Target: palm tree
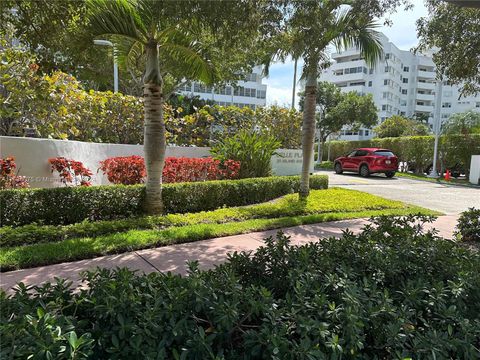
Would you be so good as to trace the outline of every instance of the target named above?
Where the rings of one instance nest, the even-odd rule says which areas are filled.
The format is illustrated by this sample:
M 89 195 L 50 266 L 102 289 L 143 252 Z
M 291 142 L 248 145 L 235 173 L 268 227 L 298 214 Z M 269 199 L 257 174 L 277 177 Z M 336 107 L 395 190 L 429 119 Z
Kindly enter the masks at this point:
M 299 195 L 302 200 L 309 195 L 309 182 L 310 164 L 312 164 L 315 130 L 317 80 L 322 70 L 329 65 L 328 49 L 329 45 L 333 45 L 339 50 L 353 46 L 358 47 L 367 64 L 373 67 L 380 57 L 382 52 L 378 34 L 374 29 L 376 25 L 369 16 L 357 10 L 353 10 L 344 6 L 349 0 L 327 0 L 307 1 L 299 0 L 290 2 L 287 12 L 286 28 L 284 38 L 288 38 L 289 42 L 283 42 L 284 46 L 277 48 L 265 64 L 267 69 L 270 62 L 277 59 L 284 60 L 289 54 L 295 58 L 302 57 L 304 62 L 301 79 L 305 81 L 305 94 L 302 133 L 302 142 L 303 160 Z
M 164 91 L 164 77 L 173 73 L 181 73 L 186 79 L 197 79 L 207 83 L 212 83 L 215 77 L 215 71 L 212 65 L 205 59 L 200 41 L 196 41 L 181 20 L 167 17 L 165 9 L 167 2 L 152 0 L 87 0 L 90 29 L 93 36 L 97 37 L 101 36 L 110 38 L 115 45 L 115 55 L 119 60 L 119 64 L 127 64 L 132 59 L 138 60 L 140 54 L 144 56 L 145 71 L 143 79 L 144 113 L 144 148 L 147 177 L 146 183 L 145 212 L 153 214 L 163 212 L 162 191 L 162 173 L 164 164 L 166 147 L 165 126 L 163 115 Z

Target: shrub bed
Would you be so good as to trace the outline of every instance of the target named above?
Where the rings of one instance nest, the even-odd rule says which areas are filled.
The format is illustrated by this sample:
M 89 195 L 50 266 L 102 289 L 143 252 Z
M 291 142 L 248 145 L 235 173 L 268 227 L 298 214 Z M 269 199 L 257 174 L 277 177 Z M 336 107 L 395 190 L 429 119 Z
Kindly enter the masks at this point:
M 7 358 L 104 359 L 153 358 L 176 359 L 402 359 L 410 358 L 454 359 L 474 359 L 479 357 L 480 329 L 480 256 L 451 242 L 440 239 L 430 232 L 422 233 L 415 222 L 429 220 L 424 218 L 380 218 L 358 235 L 346 232 L 342 239 L 328 239 L 298 247 L 289 245 L 289 239 L 280 234 L 274 239 L 266 239 L 266 244 L 255 253 L 232 254 L 227 263 L 209 271 L 199 271 L 197 263 L 191 263 L 189 277 L 160 273 L 137 275 L 127 269 L 101 270 L 84 274 L 86 289 L 76 292 L 63 280 L 31 289 L 20 285 L 13 296 L 0 293 L 0 353 Z
M 144 186 L 140 185 L 129 186 L 115 185 L 116 186 L 71 187 L 48 189 L 26 189 L 0 190 L 0 222 L 2 226 L 9 225 L 16 226 L 34 223 L 55 225 L 62 224 L 70 224 L 87 220 L 104 220 L 134 216 L 142 213 L 141 205 L 144 195 Z M 167 184 L 163 185 L 163 196 L 166 213 L 181 213 L 211 210 L 224 206 L 241 206 L 268 201 L 281 196 L 298 191 L 299 181 L 299 176 L 283 176 L 266 178 Z M 324 189 L 328 187 L 328 176 L 311 176 L 311 189 Z

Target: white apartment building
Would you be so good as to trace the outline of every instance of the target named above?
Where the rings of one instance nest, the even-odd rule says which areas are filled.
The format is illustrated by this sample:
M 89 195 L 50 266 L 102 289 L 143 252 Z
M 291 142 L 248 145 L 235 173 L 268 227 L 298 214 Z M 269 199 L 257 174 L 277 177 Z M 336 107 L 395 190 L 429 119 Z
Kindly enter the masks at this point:
M 435 109 L 436 69 L 431 54 L 417 54 L 399 49 L 382 34 L 380 39 L 383 49 L 383 57 L 374 68 L 368 67 L 362 58 L 358 49 L 350 48 L 345 51 L 332 54 L 333 64 L 321 75 L 321 80 L 332 82 L 341 88 L 343 92 L 355 91 L 361 94 L 371 94 L 378 109 L 378 118 L 380 123 L 390 116 L 398 114 L 408 117 L 417 116 L 428 118 L 431 127 L 433 123 L 433 114 Z M 459 86 L 449 86 L 448 81 L 444 81 L 442 86 L 441 115 L 442 120 L 446 120 L 451 114 L 473 110 L 480 111 L 480 96 L 459 98 Z M 360 129 L 357 133 L 345 128 L 339 138 L 345 140 L 363 140 L 372 138 L 374 134 L 371 129 Z
M 259 66 L 254 68 L 253 72 L 247 76 L 244 81 L 238 81 L 235 85 L 227 85 L 223 87 L 217 87 L 207 86 L 200 82 L 187 83 L 179 89 L 179 92 L 185 95 L 192 96 L 199 96 L 201 99 L 210 100 L 221 106 L 226 106 L 233 105 L 239 107 L 244 107 L 246 106 L 255 109 L 266 105 L 266 97 L 267 85 L 262 83 L 262 70 Z

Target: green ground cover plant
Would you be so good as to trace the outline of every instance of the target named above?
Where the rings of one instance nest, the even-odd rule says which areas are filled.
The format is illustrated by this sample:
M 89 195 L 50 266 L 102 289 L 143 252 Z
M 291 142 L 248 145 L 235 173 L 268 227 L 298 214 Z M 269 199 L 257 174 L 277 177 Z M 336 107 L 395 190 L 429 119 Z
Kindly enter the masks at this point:
M 74 187 L 67 187 L 48 189 L 34 189 L 0 190 L 0 225 L 5 226 L 17 226 L 35 223 L 45 225 L 62 225 L 76 223 L 85 220 L 108 220 L 141 215 L 145 188 L 143 185 L 128 186 L 120 185 L 112 186 Z M 300 180 L 298 176 L 276 176 L 265 178 L 168 184 L 163 185 L 163 199 L 166 213 L 178 213 L 195 212 L 212 210 L 226 206 L 241 206 L 268 201 L 290 193 L 298 192 Z M 312 189 L 328 189 L 328 177 L 324 175 L 311 176 L 310 185 Z
M 305 224 L 353 218 L 366 218 L 383 214 L 402 215 L 417 213 L 426 214 L 439 214 L 432 211 L 353 190 L 333 188 L 326 190 L 314 190 L 305 202 L 299 200 L 296 194 L 288 195 L 275 201 L 243 207 L 224 208 L 206 212 L 143 217 L 110 221 L 86 222 L 64 226 L 45 226 L 29 225 L 15 228 L 7 227 L 0 230 L 1 245 L 0 254 L 0 269 L 5 270 L 15 269 L 95 257 L 101 255 L 145 248 L 206 239 L 216 237 Z
M 331 238 L 301 246 L 291 246 L 288 238 L 281 234 L 265 240 L 265 245 L 255 253 L 233 253 L 226 263 L 208 271 L 200 271 L 196 262 L 191 262 L 189 276 L 185 277 L 168 273 L 136 274 L 126 269 L 107 270 L 101 269 L 83 274 L 84 288 L 78 292 L 63 280 L 37 287 L 18 286 L 14 294 L 10 295 L 0 292 L 0 357 L 15 359 L 35 358 L 74 359 L 283 359 L 287 360 L 326 359 L 474 359 L 479 357 L 480 329 L 480 255 L 466 249 L 454 242 L 439 238 L 431 231 L 423 231 L 421 225 L 432 218 L 411 216 L 403 218 L 379 217 L 358 236 L 346 231 L 342 239 Z

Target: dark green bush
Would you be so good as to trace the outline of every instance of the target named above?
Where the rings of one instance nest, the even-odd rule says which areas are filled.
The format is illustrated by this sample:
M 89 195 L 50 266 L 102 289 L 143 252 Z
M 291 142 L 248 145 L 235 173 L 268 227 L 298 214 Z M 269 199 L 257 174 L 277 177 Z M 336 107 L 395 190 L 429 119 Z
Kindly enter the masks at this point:
M 2 226 L 15 226 L 34 223 L 55 225 L 76 223 L 85 220 L 104 220 L 128 217 L 141 214 L 144 189 L 142 185 L 128 186 L 117 185 L 113 186 L 71 187 L 42 189 L 0 190 L 0 222 Z M 265 178 L 200 182 L 169 184 L 163 185 L 163 196 L 166 213 L 181 213 L 211 210 L 225 206 L 240 206 L 268 201 L 281 196 L 298 191 L 299 183 L 299 176 L 282 176 Z M 312 176 L 311 181 L 311 189 L 323 189 L 328 187 L 328 178 L 324 176 Z
M 195 263 L 190 264 L 189 277 L 157 273 L 139 276 L 126 269 L 100 270 L 83 275 L 88 288 L 76 292 L 63 281 L 32 288 L 20 285 L 13 295 L 0 294 L 0 358 L 22 359 L 35 358 L 76 359 L 333 359 L 476 359 L 480 357 L 480 255 L 469 251 L 452 242 L 437 238 L 432 232 L 421 232 L 415 224 L 429 219 L 412 217 L 400 219 L 381 218 L 358 235 L 346 232 L 342 239 L 328 239 L 298 247 L 289 245 L 289 239 L 282 235 L 266 240 L 266 245 L 254 254 L 234 253 L 225 264 L 207 272 L 199 271 Z
M 471 208 L 464 212 L 460 215 L 456 229 L 456 235 L 463 241 L 476 241 L 480 242 L 480 209 Z

